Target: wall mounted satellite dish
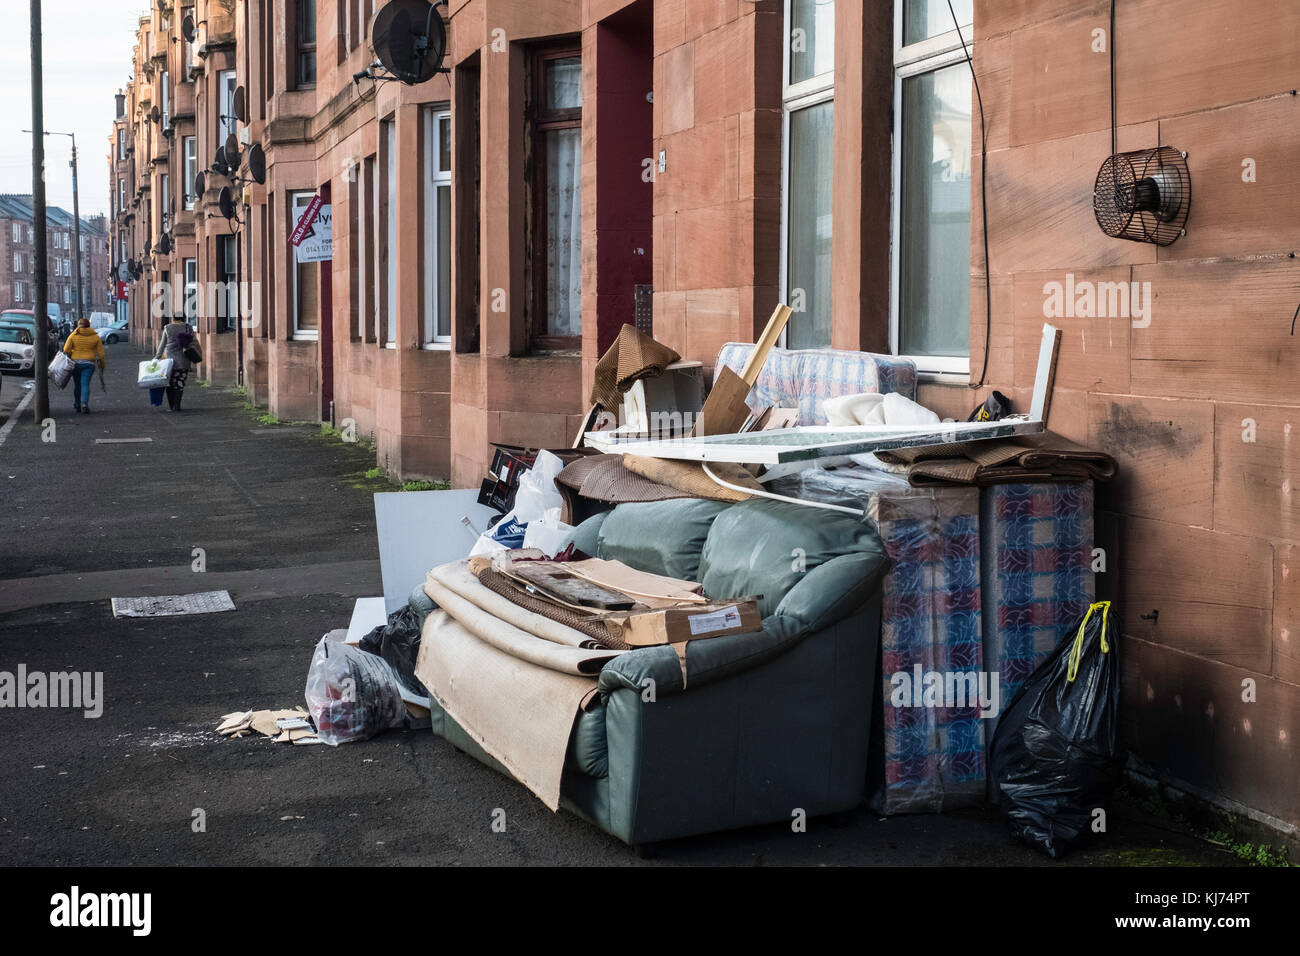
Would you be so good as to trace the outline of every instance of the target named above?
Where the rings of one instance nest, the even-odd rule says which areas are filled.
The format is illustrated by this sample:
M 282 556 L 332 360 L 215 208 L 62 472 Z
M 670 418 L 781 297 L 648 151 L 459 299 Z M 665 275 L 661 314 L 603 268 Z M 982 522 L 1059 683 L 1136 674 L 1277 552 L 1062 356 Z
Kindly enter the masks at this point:
M 157 250 L 161 255 L 169 255 L 172 250 L 172 241 L 167 233 L 159 238 Z
M 446 52 L 446 36 L 444 24 L 434 5 L 424 0 L 391 0 L 374 15 L 371 26 L 371 44 L 376 57 L 393 78 L 410 85 L 427 81 L 439 72 Z
M 150 120 L 157 125 L 161 119 L 161 112 L 157 106 L 153 106 L 150 112 Z
M 143 274 L 143 270 L 142 266 L 139 262 L 132 260 L 131 274 L 133 278 L 137 280 L 140 279 Z
M 201 198 L 204 194 L 206 190 L 206 178 L 204 173 L 200 172 L 195 176 L 194 184 L 195 196 Z
M 147 256 L 151 254 L 152 248 L 152 240 L 146 240 L 144 247 L 144 255 Z
M 233 96 L 233 112 L 236 119 L 241 123 L 247 122 L 247 113 L 246 90 L 242 85 L 236 87 Z
M 1184 234 L 1190 207 L 1191 184 L 1185 153 L 1167 146 L 1117 154 L 1107 157 L 1099 171 L 1094 188 L 1094 213 L 1100 227 L 1110 237 L 1167 246 Z
M 226 139 L 223 147 L 226 164 L 233 169 L 239 167 L 241 160 L 239 143 L 235 134 L 231 133 Z
M 264 150 L 260 144 L 253 144 L 248 151 L 248 158 L 249 170 L 254 182 L 263 185 L 266 181 L 266 170 Z
M 235 202 L 230 187 L 223 187 L 220 191 L 218 199 L 218 205 L 222 216 L 228 220 L 235 218 L 236 214 Z
M 195 22 L 194 17 L 186 16 L 181 22 L 181 35 L 185 37 L 185 43 L 194 43 L 195 36 L 198 35 L 199 26 L 209 21 L 202 20 Z
M 212 170 L 223 174 L 228 171 L 230 167 L 227 161 L 224 148 L 219 146 L 214 156 L 212 164 Z

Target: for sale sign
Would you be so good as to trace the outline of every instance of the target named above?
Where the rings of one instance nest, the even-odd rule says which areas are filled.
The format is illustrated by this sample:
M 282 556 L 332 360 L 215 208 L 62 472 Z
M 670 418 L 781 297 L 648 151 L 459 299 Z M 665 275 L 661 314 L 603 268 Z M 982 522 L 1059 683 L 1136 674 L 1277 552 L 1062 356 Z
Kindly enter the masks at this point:
M 295 258 L 298 263 L 306 263 L 332 260 L 332 205 L 322 204 L 319 195 L 313 197 L 304 211 L 291 235 L 290 240 L 295 249 Z

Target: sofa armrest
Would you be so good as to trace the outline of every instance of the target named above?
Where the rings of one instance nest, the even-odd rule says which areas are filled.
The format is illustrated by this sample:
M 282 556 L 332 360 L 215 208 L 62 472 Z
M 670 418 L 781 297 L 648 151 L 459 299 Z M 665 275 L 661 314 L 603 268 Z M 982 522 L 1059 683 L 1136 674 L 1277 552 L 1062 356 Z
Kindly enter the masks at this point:
M 776 609 L 775 615 L 795 619 L 806 632 L 818 631 L 853 614 L 879 592 L 883 580 L 892 563 L 881 555 L 866 553 L 856 553 L 839 556 L 812 569 L 789 590 Z
M 600 674 L 599 687 L 603 698 L 624 687 L 641 693 L 652 686 L 656 698 L 705 685 L 752 668 L 784 653 L 810 633 L 794 616 L 771 615 L 764 620 L 761 631 L 687 642 L 684 668 L 674 648 L 666 645 L 639 649 L 619 656 L 606 664 Z

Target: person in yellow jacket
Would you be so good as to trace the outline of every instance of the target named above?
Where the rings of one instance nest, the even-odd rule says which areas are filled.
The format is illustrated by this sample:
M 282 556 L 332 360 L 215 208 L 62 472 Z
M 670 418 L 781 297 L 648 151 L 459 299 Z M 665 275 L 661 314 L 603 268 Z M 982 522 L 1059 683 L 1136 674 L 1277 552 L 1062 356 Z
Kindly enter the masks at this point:
M 74 389 L 74 408 L 77 413 L 90 413 L 89 405 L 93 376 L 96 368 L 103 369 L 106 364 L 106 355 L 103 343 L 99 336 L 91 327 L 88 318 L 81 318 L 73 332 L 69 335 L 62 350 L 74 363 L 72 378 Z

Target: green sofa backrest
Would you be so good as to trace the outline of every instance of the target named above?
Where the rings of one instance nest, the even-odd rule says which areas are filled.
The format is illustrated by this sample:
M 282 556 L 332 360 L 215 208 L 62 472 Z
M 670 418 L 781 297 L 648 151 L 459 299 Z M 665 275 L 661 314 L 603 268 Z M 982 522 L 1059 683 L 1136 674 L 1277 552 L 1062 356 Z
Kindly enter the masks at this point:
M 644 571 L 692 581 L 699 581 L 701 553 L 715 519 L 729 507 L 725 503 L 693 498 L 683 498 L 654 502 L 621 504 L 605 516 L 597 534 L 595 557 L 618 560 Z
M 890 563 L 879 535 L 868 521 L 850 514 L 785 502 L 756 498 L 730 506 L 711 525 L 701 555 L 699 580 L 708 596 L 717 599 L 761 594 L 759 608 L 764 617 L 779 611 L 791 611 L 810 623 L 823 621 L 831 605 L 837 605 L 841 614 L 864 602 L 875 589 Z M 796 608 L 781 606 L 793 589 L 816 573 L 823 586 L 799 589 Z M 815 572 L 834 561 L 841 573 Z

